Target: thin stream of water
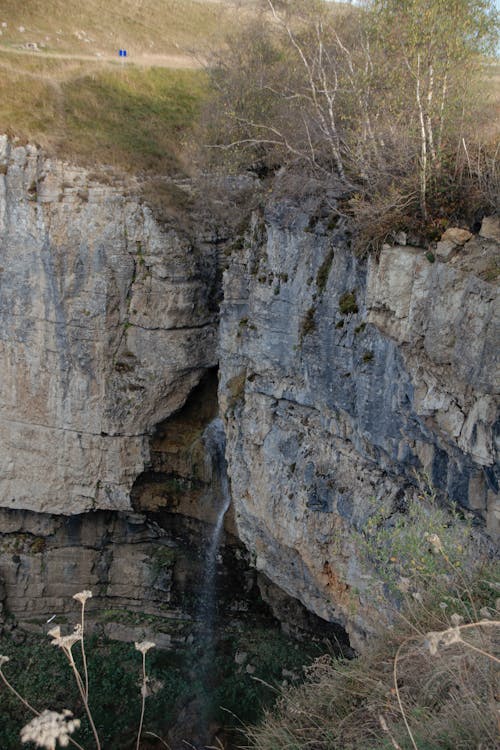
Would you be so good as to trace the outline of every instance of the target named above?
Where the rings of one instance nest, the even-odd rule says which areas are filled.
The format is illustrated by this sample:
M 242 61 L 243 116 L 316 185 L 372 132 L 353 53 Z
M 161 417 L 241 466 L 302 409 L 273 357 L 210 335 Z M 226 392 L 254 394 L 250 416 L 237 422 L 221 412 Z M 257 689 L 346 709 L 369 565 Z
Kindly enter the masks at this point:
M 207 715 L 212 697 L 211 683 L 216 646 L 217 608 L 217 570 L 220 545 L 223 537 L 224 519 L 231 501 L 225 456 L 225 437 L 222 420 L 216 418 L 207 427 L 203 436 L 207 465 L 212 477 L 212 493 L 216 514 L 215 522 L 209 533 L 203 567 L 203 578 L 200 582 L 198 610 L 198 618 L 200 625 L 198 635 L 198 644 L 200 656 L 197 668 L 199 691 L 195 696 L 197 720 L 195 730 L 197 741 L 190 746 L 202 749 L 211 739 Z
M 213 649 L 215 619 L 217 606 L 216 576 L 219 547 L 222 539 L 225 516 L 229 508 L 231 500 L 225 456 L 225 437 L 222 420 L 216 417 L 207 427 L 204 434 L 207 460 L 211 464 L 213 495 L 217 503 L 217 511 L 216 520 L 210 536 L 205 559 L 204 571 L 205 575 L 200 598 L 200 614 L 202 622 L 202 637 L 206 651 L 209 652 Z

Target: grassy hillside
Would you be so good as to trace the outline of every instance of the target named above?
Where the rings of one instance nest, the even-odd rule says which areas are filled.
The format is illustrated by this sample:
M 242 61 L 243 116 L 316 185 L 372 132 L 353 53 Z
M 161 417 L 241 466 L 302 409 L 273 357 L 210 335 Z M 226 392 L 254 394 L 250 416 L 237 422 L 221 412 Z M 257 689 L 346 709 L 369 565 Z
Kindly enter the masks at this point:
M 0 64 L 0 131 L 42 144 L 52 154 L 88 165 L 102 162 L 126 170 L 167 171 L 181 167 L 181 143 L 189 134 L 205 89 L 205 74 L 201 71 L 175 70 L 164 68 L 128 68 L 124 70 L 81 62 L 70 63 L 51 60 L 23 60 L 22 67 L 14 57 L 1 56 Z
M 106 163 L 123 170 L 164 172 L 183 168 L 181 153 L 207 89 L 207 81 L 193 52 L 201 53 L 221 44 L 225 33 L 233 27 L 241 12 L 231 4 L 196 0 L 122 0 L 113 4 L 90 0 L 2 0 L 0 11 L 0 131 L 40 143 L 51 153 L 84 164 Z M 128 61 L 121 65 L 116 51 L 123 46 L 128 50 Z
M 132 57 L 144 53 L 165 54 L 220 36 L 222 19 L 228 8 L 227 4 L 210 2 L 203 0 L 120 0 L 114 3 L 103 3 L 97 0 L 26 0 L 3 0 L 0 9 L 0 23 L 6 23 L 7 27 L 2 27 L 1 43 L 11 45 L 33 43 L 44 46 L 47 51 L 79 54 L 113 54 L 122 46 L 127 48 Z

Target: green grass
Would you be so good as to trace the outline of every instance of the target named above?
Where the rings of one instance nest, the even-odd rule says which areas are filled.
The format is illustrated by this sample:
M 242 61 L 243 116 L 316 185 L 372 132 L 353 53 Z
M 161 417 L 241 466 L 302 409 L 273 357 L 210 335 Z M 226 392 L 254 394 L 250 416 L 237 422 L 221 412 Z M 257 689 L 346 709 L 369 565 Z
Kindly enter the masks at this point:
M 336 661 L 325 655 L 308 669 L 306 682 L 283 691 L 281 697 L 258 726 L 248 728 L 249 747 L 255 750 L 300 750 L 305 747 L 323 750 L 456 750 L 484 747 L 498 747 L 498 715 L 493 697 L 497 682 L 495 663 L 499 656 L 500 606 L 500 564 L 480 549 L 470 519 L 463 521 L 457 511 L 448 512 L 437 503 L 427 487 L 427 494 L 409 500 L 406 509 L 383 511 L 375 504 L 361 531 L 353 533 L 352 541 L 372 584 L 384 583 L 384 595 L 393 599 L 393 625 L 388 627 L 382 624 L 360 657 L 351 661 Z M 451 629 L 460 624 L 460 641 L 452 640 L 446 645 L 440 634 L 457 635 Z M 405 716 L 415 739 L 413 745 L 405 721 Z M 437 652 L 429 646 L 437 643 Z M 477 627 L 479 621 L 489 623 Z
M 31 0 L 21 3 L 16 0 L 3 0 L 0 11 L 0 22 L 8 23 L 0 38 L 0 131 L 42 145 L 49 153 L 89 167 L 101 163 L 123 171 L 163 174 L 181 170 L 185 164 L 182 157 L 208 88 L 208 80 L 192 51 L 202 54 L 209 48 L 220 47 L 225 34 L 235 22 L 236 14 L 229 4 L 194 0 L 123 0 L 116 4 L 71 0 Z M 116 52 L 121 47 L 127 47 L 130 59 L 124 67 L 119 64 Z M 24 48 L 28 41 L 44 47 L 30 55 Z M 78 38 L 83 31 L 88 42 Z
M 418 601 L 409 595 L 395 626 L 380 633 L 363 655 L 349 662 L 336 661 L 325 655 L 308 669 L 306 683 L 283 691 L 281 697 L 259 726 L 248 728 L 248 747 L 258 750 L 300 750 L 307 747 L 317 750 L 391 750 L 463 750 L 498 747 L 498 716 L 494 698 L 497 681 L 494 658 L 498 659 L 498 633 L 500 629 L 500 567 L 498 563 L 483 565 L 477 560 L 475 569 L 462 576 L 436 580 L 434 591 L 429 594 L 423 587 Z M 435 636 L 453 627 L 454 615 L 462 615 L 464 629 L 460 631 L 462 640 L 445 646 L 441 640 L 436 654 L 428 646 Z M 487 617 L 491 626 L 466 626 Z M 402 711 L 416 742 L 412 743 Z
M 104 747 L 130 747 L 139 721 L 140 701 L 138 684 L 140 673 L 140 658 L 133 645 L 91 638 L 88 644 L 88 663 L 91 688 L 90 705 Z M 51 646 L 47 638 L 29 636 L 23 644 L 15 644 L 7 637 L 0 638 L 0 649 L 12 659 L 4 668 L 5 674 L 19 691 L 37 710 L 70 708 L 82 721 L 82 727 L 75 737 L 86 746 L 92 744 L 92 736 L 66 660 L 60 650 Z M 188 693 L 188 683 L 177 665 L 163 652 L 153 652 L 148 655 L 149 673 L 163 683 L 163 687 L 146 702 L 147 729 L 163 731 L 175 716 L 176 702 Z M 2 686 L 0 690 L 2 709 L 2 723 L 0 731 L 0 746 L 6 750 L 19 747 L 19 731 L 32 715 Z M 78 649 L 73 649 L 78 663 Z
M 124 70 L 101 66 L 88 63 L 8 57 L 3 54 L 0 58 L 0 76 L 0 131 L 40 143 L 52 154 L 89 166 L 104 163 L 126 171 L 170 172 L 181 168 L 183 147 L 191 132 L 207 89 L 206 77 L 203 71 L 129 67 Z M 35 72 L 32 67 L 38 61 Z
M 142 169 L 163 173 L 178 165 L 183 143 L 196 119 L 206 86 L 205 74 L 199 71 L 185 71 L 154 68 L 148 70 L 132 69 L 122 72 L 104 72 L 97 76 L 87 76 L 69 82 L 63 86 L 64 102 L 64 125 L 58 151 L 73 154 L 81 161 L 93 160 L 97 151 L 100 161 L 135 171 Z
M 303 678 L 303 664 L 308 665 L 324 648 L 324 644 L 294 642 L 276 627 L 230 630 L 222 634 L 210 662 L 208 674 L 202 668 L 207 646 L 194 644 L 190 649 L 177 649 L 173 652 L 152 649 L 147 655 L 147 671 L 156 686 L 155 693 L 146 699 L 145 730 L 155 732 L 164 737 L 177 720 L 182 708 L 195 699 L 199 716 L 209 724 L 216 722 L 229 730 L 240 727 L 240 722 L 259 721 L 265 708 L 273 704 L 277 694 L 276 688 L 283 680 L 283 669 L 297 676 L 297 682 Z M 139 721 L 140 705 L 139 685 L 141 660 L 133 644 L 116 642 L 94 636 L 86 640 L 90 688 L 90 706 L 104 748 L 132 749 Z M 52 646 L 47 638 L 29 635 L 22 644 L 5 635 L 0 638 L 0 653 L 9 656 L 10 660 L 2 669 L 14 686 L 37 710 L 70 708 L 82 722 L 82 727 L 74 736 L 84 747 L 92 747 L 93 740 L 68 664 L 61 650 Z M 20 729 L 32 716 L 0 682 L 0 747 L 4 750 L 18 749 Z M 247 653 L 244 665 L 238 665 L 234 659 L 236 651 Z M 245 670 L 248 663 L 254 668 L 257 680 Z M 76 662 L 80 664 L 79 647 L 73 649 Z

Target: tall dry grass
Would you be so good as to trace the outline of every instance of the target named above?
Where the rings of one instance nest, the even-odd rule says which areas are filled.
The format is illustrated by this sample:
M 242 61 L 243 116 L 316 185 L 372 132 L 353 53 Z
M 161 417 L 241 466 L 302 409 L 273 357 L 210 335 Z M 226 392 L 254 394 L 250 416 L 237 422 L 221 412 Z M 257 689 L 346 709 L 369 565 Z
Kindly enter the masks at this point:
M 248 746 L 256 750 L 387 750 L 493 750 L 500 747 L 499 694 L 500 634 L 500 564 L 490 562 L 476 565 L 471 573 L 454 568 L 452 576 L 441 576 L 441 586 L 407 595 L 394 627 L 381 632 L 363 655 L 352 661 L 337 661 L 328 656 L 321 657 L 308 669 L 306 682 L 301 686 L 283 691 L 275 709 L 268 712 L 261 726 L 247 729 Z M 445 563 L 448 555 L 438 536 L 433 534 L 427 540 Z

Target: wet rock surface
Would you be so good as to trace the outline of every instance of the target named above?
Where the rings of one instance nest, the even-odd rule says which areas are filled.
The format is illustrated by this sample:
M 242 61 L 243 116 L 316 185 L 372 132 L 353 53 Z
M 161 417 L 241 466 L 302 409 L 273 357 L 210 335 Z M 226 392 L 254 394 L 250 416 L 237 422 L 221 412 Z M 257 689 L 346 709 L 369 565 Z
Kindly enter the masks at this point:
M 198 601 L 203 580 L 205 544 L 210 534 L 210 527 L 196 520 L 173 514 L 164 514 L 153 519 L 140 514 L 106 511 L 99 511 L 67 517 L 3 510 L 1 514 L 0 566 L 9 615 L 23 629 L 41 633 L 48 629 L 47 620 L 57 624 L 74 621 L 78 607 L 71 597 L 78 591 L 89 589 L 94 593 L 87 606 L 89 621 L 108 637 L 129 642 L 151 639 L 161 648 L 173 649 L 183 647 L 195 637 L 199 623 Z M 251 609 L 264 611 L 256 583 L 256 574 L 248 570 L 244 549 L 232 536 L 221 551 L 218 569 L 218 594 L 221 614 L 225 619 L 245 617 Z

